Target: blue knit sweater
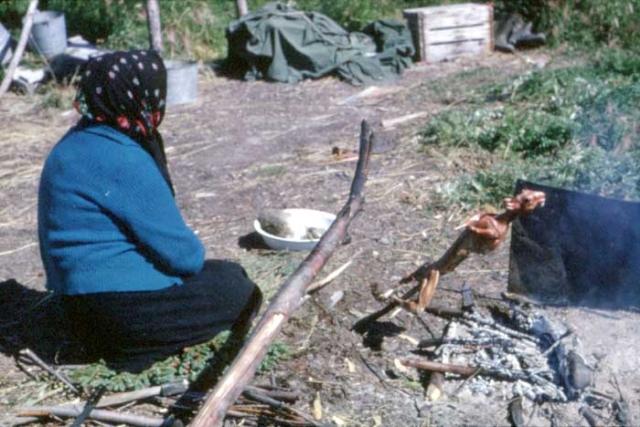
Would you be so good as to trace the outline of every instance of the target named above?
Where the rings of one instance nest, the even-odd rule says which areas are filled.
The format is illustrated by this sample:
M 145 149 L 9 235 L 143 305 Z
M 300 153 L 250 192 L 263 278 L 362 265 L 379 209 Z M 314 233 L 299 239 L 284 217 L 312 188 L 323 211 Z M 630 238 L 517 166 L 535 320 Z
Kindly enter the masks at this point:
M 127 136 L 107 126 L 97 125 L 85 128 L 74 128 L 53 148 L 45 163 L 40 182 L 38 206 L 38 228 L 41 254 L 47 277 L 47 287 L 55 292 L 69 295 L 105 292 L 143 291 L 157 290 L 182 283 L 181 277 L 196 274 L 201 270 L 204 260 L 204 248 L 199 240 L 185 223 L 167 184 L 151 156 Z

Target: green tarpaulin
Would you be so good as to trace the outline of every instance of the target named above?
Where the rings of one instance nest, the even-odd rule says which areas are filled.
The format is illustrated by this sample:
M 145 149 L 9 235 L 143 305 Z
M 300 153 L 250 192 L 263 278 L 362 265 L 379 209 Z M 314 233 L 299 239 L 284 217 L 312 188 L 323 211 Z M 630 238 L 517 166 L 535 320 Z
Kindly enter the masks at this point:
M 294 83 L 306 78 L 316 78 L 335 73 L 352 84 L 366 84 L 394 77 L 411 64 L 414 49 L 410 33 L 404 23 L 386 20 L 372 23 L 361 32 L 348 32 L 323 14 L 302 12 L 281 3 L 270 3 L 259 10 L 231 23 L 227 30 L 229 52 L 226 64 L 232 72 L 246 79 L 263 79 L 281 82 Z

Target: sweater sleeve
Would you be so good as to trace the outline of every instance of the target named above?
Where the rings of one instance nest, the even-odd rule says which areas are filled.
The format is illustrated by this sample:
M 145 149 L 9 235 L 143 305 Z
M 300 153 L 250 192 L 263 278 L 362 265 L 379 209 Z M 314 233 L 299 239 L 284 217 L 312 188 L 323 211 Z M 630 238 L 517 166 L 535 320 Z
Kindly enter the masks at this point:
M 205 250 L 199 239 L 185 223 L 169 188 L 153 160 L 143 151 L 137 148 L 129 151 L 125 157 L 118 159 L 117 166 L 101 196 L 105 207 L 125 226 L 144 254 L 170 273 L 183 276 L 197 274 L 203 267 Z

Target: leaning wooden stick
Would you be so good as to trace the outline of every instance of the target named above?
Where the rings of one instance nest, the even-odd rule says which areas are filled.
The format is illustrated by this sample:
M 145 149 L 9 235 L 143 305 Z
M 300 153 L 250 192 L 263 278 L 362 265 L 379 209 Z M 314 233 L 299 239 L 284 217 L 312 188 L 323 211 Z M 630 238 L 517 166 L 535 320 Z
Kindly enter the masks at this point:
M 20 37 L 16 50 L 0 86 L 0 98 L 8 90 L 12 81 L 14 73 L 21 59 L 31 32 L 31 28 L 33 23 L 33 17 L 36 11 L 38 4 L 38 0 L 31 0 L 28 7 Z
M 369 324 L 390 312 L 398 306 L 403 306 L 413 312 L 423 311 L 429 304 L 435 292 L 440 276 L 452 271 L 472 253 L 482 254 L 496 249 L 506 237 L 510 223 L 519 216 L 528 214 L 537 207 L 544 204 L 545 194 L 541 192 L 529 190 L 524 190 L 515 197 L 504 199 L 505 211 L 499 214 L 493 214 L 485 213 L 474 216 L 463 225 L 464 229 L 451 246 L 439 259 L 432 263 L 424 264 L 412 273 L 400 280 L 400 284 L 408 283 L 415 280 L 419 283 L 399 298 L 395 298 L 380 310 L 361 319 L 352 328 L 359 332 L 364 332 Z M 420 291 L 417 301 L 408 300 Z
M 363 191 L 368 173 L 368 167 L 372 144 L 373 134 L 367 122 L 363 120 L 361 128 L 359 157 L 348 200 L 330 227 L 310 254 L 287 280 L 273 299 L 254 331 L 228 370 L 211 393 L 194 419 L 191 425 L 195 427 L 208 427 L 221 425 L 228 408 L 234 403 L 246 385 L 253 377 L 257 368 L 267 352 L 269 346 L 289 317 L 300 305 L 309 285 L 344 239 L 349 224 L 359 211 L 363 202 Z

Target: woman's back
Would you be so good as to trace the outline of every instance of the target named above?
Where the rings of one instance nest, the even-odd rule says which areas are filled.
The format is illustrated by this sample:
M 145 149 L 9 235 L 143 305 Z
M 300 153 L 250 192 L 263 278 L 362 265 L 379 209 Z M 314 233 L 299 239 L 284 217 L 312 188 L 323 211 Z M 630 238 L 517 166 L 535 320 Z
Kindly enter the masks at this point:
M 106 125 L 73 128 L 53 149 L 44 165 L 39 192 L 39 236 L 49 289 L 65 294 L 81 294 L 101 292 L 155 290 L 182 283 L 180 276 L 196 274 L 202 267 L 205 252 L 198 239 L 185 224 L 176 206 L 170 190 L 151 156 L 136 143 L 125 135 Z

